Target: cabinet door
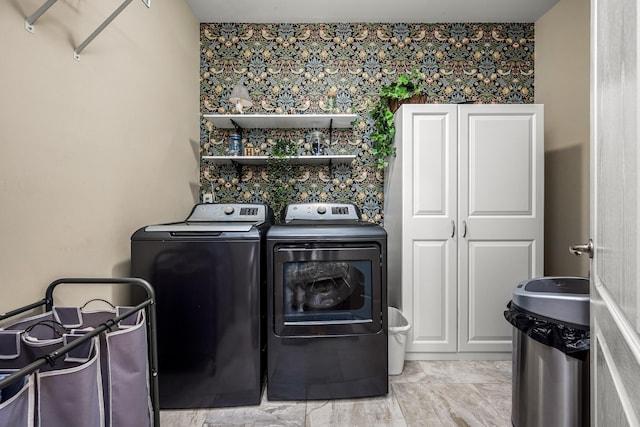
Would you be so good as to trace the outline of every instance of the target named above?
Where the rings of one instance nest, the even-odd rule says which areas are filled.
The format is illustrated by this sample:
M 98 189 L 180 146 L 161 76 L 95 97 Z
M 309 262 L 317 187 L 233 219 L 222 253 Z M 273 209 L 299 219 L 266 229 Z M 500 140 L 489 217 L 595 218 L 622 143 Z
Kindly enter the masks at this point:
M 512 326 L 503 318 L 503 311 L 519 281 L 543 275 L 543 107 L 539 105 L 466 105 L 459 108 L 459 220 L 461 228 L 459 242 L 459 351 L 511 351 Z
M 412 325 L 409 335 L 407 351 L 412 352 L 455 352 L 457 331 L 456 242 L 455 229 L 457 194 L 457 126 L 455 105 L 421 105 L 403 107 L 402 118 L 400 122 L 403 148 L 401 153 L 405 180 L 403 187 L 402 208 L 403 224 L 402 237 L 402 263 L 403 279 L 402 306 Z

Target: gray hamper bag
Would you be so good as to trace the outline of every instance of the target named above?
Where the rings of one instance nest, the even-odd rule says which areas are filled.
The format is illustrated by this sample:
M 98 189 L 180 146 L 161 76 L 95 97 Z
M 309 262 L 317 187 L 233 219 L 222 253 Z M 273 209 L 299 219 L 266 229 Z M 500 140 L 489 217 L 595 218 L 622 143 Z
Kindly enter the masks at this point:
M 122 320 L 108 332 L 99 335 L 100 343 L 102 374 L 102 379 L 107 427 L 144 427 L 153 425 L 152 407 L 148 374 L 149 370 L 147 354 L 147 334 L 144 310 L 138 312 Z M 83 330 L 94 328 L 107 321 L 130 311 L 133 307 L 117 307 L 112 310 L 101 310 L 91 311 L 75 307 L 53 307 L 54 318 L 68 328 Z
M 34 375 L 29 375 L 16 385 L 11 385 L 17 390 L 8 397 L 3 397 L 0 390 L 0 426 L 5 427 L 34 427 L 35 399 L 35 388 L 33 379 Z M 0 378 L 4 378 L 7 373 L 0 370 Z
M 35 401 L 35 375 L 31 374 L 10 385 L 3 389 L 0 389 L 0 426 L 23 427 L 34 427 Z M 8 368 L 13 365 L 10 361 L 18 357 L 20 352 L 20 334 L 15 331 L 6 332 L 0 330 L 0 379 L 3 379 L 18 370 L 14 367 Z
M 99 348 L 94 337 L 80 345 L 50 365 L 46 365 L 2 390 L 3 397 L 0 406 L 0 427 L 28 426 L 45 427 L 71 427 L 104 426 L 104 417 L 99 356 Z M 66 334 L 42 320 L 42 316 L 35 316 L 33 325 L 25 330 L 0 330 L 0 371 L 7 372 L 17 370 L 56 350 L 75 339 L 82 338 L 83 334 Z M 14 396 L 6 396 L 7 391 Z

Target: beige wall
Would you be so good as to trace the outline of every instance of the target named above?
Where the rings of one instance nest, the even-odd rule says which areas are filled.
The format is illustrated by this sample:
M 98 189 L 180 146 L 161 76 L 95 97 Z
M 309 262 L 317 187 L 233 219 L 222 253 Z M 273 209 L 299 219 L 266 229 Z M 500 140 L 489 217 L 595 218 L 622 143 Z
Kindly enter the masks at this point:
M 568 245 L 587 242 L 589 235 L 589 99 L 590 5 L 588 0 L 562 0 L 536 23 L 535 34 L 536 39 L 535 86 L 535 102 L 545 104 L 545 275 L 588 275 L 588 258 L 574 256 L 568 252 Z
M 2 0 L 0 4 L 0 312 L 42 298 L 46 285 L 56 277 L 129 276 L 130 236 L 139 227 L 146 224 L 184 218 L 195 201 L 198 180 L 199 110 L 199 25 L 185 1 L 153 1 L 149 10 L 138 0 L 134 1 L 84 50 L 78 62 L 73 57 L 73 50 L 121 4 L 121 0 L 80 1 L 60 0 L 35 23 L 35 34 L 24 29 L 24 20 L 43 4 L 45 0 Z

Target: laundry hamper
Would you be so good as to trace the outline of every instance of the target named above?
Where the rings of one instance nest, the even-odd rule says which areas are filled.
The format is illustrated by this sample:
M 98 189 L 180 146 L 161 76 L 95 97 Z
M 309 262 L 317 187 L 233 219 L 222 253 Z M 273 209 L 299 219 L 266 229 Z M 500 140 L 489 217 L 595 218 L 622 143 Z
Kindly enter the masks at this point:
M 157 406 L 157 357 L 155 351 L 155 317 L 153 291 L 149 284 L 141 279 L 61 279 L 48 286 L 45 300 L 1 316 L 0 321 L 41 303 L 48 308 L 45 313 L 24 319 L 5 327 L 0 333 L 8 336 L 17 332 L 23 345 L 30 345 L 28 331 L 35 326 L 40 330 L 47 324 L 51 332 L 66 336 L 80 337 L 78 341 L 95 338 L 95 352 L 102 421 L 78 426 L 136 427 L 159 426 L 159 417 Z M 113 307 L 110 303 L 106 309 L 90 310 L 87 304 L 82 307 L 59 307 L 53 305 L 53 289 L 60 284 L 88 284 L 131 283 L 139 285 L 147 290 L 148 300 L 135 307 Z M 16 395 L 14 407 L 6 412 L 19 413 L 17 407 L 35 409 L 34 424 L 23 424 L 41 427 L 70 427 L 75 424 L 53 424 L 44 415 L 40 416 L 40 410 L 47 402 L 39 383 L 49 363 L 53 372 L 57 372 L 59 365 L 52 360 L 69 350 L 61 345 L 57 348 L 46 348 L 53 353 L 34 354 L 38 367 L 26 367 L 12 375 L 16 377 L 21 373 L 26 376 L 20 380 L 13 377 L 13 383 L 23 384 L 23 389 Z M 85 404 L 79 396 L 67 396 L 68 407 L 81 406 Z M 73 387 L 73 382 L 63 380 L 58 383 L 57 388 Z M 0 390 L 5 390 L 2 385 L 12 378 L 0 380 Z M 5 427 L 2 420 L 0 411 L 0 427 Z M 66 408 L 73 414 L 72 408 Z

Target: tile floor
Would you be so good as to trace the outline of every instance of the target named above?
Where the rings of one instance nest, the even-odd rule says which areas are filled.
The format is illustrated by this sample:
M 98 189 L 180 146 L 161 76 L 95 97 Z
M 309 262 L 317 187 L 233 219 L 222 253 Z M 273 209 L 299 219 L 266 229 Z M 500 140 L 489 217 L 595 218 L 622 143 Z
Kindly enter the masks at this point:
M 372 398 L 319 401 L 274 402 L 263 399 L 261 405 L 249 407 L 170 411 L 160 411 L 161 427 L 222 427 L 233 426 L 261 427 L 272 426 L 321 427 L 359 427 L 414 426 L 419 427 L 474 426 L 511 426 L 511 361 L 406 361 L 402 375 L 390 377 L 390 387 L 388 396 Z

